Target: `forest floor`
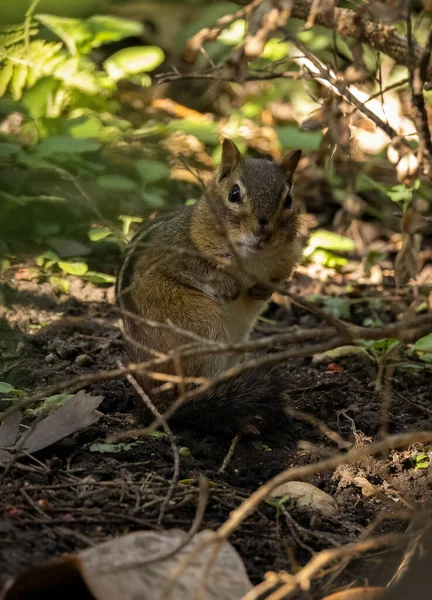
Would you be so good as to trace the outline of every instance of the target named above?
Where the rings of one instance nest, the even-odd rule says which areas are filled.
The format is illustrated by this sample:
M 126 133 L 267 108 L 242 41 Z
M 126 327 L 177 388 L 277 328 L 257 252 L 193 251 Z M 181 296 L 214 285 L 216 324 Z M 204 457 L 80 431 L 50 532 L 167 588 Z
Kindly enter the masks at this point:
M 199 431 L 175 431 L 178 447 L 190 449 L 181 453 L 179 482 L 159 524 L 159 515 L 173 475 L 173 457 L 169 440 L 164 435 L 125 440 L 120 452 L 98 451 L 109 435 L 135 427 L 134 391 L 124 378 L 95 384 L 86 388 L 89 394 L 104 396 L 99 422 L 31 456 L 20 458 L 7 468 L 0 481 L 0 575 L 3 579 L 33 564 L 138 529 L 190 528 L 197 507 L 199 474 L 203 473 L 210 481 L 210 496 L 202 527 L 216 529 L 242 501 L 267 480 L 288 467 L 311 463 L 337 450 L 337 446 L 312 425 L 294 418 L 289 433 L 240 440 L 225 471 L 219 472 L 232 440 L 200 435 Z M 356 541 L 368 525 L 376 523 L 376 532 L 403 531 L 407 524 L 397 513 L 429 497 L 432 481 L 431 468 L 424 468 L 414 457 L 429 450 L 419 446 L 403 452 L 394 451 L 359 464 L 340 467 L 334 471 L 311 477 L 308 481 L 335 498 L 339 514 L 324 517 L 315 510 L 288 502 L 278 509 L 273 502 L 264 502 L 235 532 L 230 540 L 244 561 L 251 581 L 260 582 L 267 571 L 294 570 L 307 562 L 315 551 Z M 23 334 L 18 358 L 10 360 L 4 379 L 27 394 L 74 376 L 116 368 L 119 360 L 127 363 L 118 326 L 118 315 L 112 304 L 113 288 L 101 288 L 72 277 L 69 296 L 56 294 L 50 284 L 11 278 L 0 285 L 4 302 L 3 317 Z M 314 415 L 349 442 L 361 446 L 380 437 L 382 394 L 375 389 L 376 367 L 367 358 L 338 357 L 336 371 L 307 357 L 287 363 L 292 379 L 286 391 L 293 409 Z M 391 394 L 389 429 L 390 433 L 432 429 L 431 372 L 426 369 L 414 375 L 396 371 Z M 391 557 L 381 551 L 350 563 L 343 573 L 327 581 L 326 593 L 347 582 L 386 584 L 392 570 L 384 567 Z M 294 307 L 286 311 L 273 307 L 267 316 L 278 320 L 278 327 L 301 326 L 323 326 L 313 315 Z M 357 302 L 351 312 L 351 321 L 360 324 L 370 313 L 370 304 Z M 384 302 L 378 312 L 383 322 L 395 320 L 390 305 Z M 379 496 L 369 496 L 363 484 L 365 479 L 379 491 Z M 305 283 L 301 275 L 293 282 L 300 292 Z M 375 295 L 375 291 L 364 287 L 364 295 Z M 76 359 L 82 355 L 88 357 L 78 365 Z

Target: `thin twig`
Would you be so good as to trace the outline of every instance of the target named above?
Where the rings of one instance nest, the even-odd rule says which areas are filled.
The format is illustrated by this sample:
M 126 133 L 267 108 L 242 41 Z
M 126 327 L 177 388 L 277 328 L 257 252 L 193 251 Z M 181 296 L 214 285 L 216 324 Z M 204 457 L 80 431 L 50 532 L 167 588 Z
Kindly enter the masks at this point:
M 160 420 L 164 430 L 170 442 L 173 455 L 173 475 L 166 495 L 161 505 L 159 515 L 157 521 L 157 526 L 161 525 L 166 508 L 173 495 L 176 486 L 179 479 L 180 467 L 180 458 L 177 444 L 171 429 L 166 421 L 147 395 L 134 377 L 130 374 L 126 374 L 126 378 L 138 394 L 146 408 L 151 411 L 154 417 Z
M 218 471 L 218 473 L 223 473 L 226 469 L 234 453 L 241 436 L 241 433 L 237 433 L 233 439 L 227 454 L 224 459 L 222 464 Z

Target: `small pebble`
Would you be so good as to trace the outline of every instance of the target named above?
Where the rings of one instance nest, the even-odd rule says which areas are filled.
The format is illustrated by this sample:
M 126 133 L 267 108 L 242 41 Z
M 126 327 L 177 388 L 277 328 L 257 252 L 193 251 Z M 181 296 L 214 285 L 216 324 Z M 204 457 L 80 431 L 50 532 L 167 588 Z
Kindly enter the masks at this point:
M 80 354 L 82 355 L 78 355 L 75 359 L 75 363 L 79 366 L 82 367 L 90 365 L 93 361 L 89 355 L 85 354 Z
M 45 358 L 45 362 L 49 364 L 51 364 L 55 362 L 55 355 L 53 353 L 49 353 Z

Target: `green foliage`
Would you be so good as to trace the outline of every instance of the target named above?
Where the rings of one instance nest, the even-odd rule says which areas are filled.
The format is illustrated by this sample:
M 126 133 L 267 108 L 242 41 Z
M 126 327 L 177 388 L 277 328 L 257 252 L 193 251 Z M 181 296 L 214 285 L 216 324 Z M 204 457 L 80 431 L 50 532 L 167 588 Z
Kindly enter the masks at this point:
M 164 54 L 159 47 L 149 47 L 129 48 L 118 52 L 105 61 L 104 70 L 100 70 L 88 56 L 92 49 L 107 43 L 142 34 L 143 28 L 140 23 L 111 16 L 98 15 L 82 20 L 45 14 L 39 14 L 34 17 L 29 13 L 24 24 L 7 27 L 0 35 L 0 98 L 8 92 L 14 100 L 23 100 L 35 118 L 45 115 L 56 119 L 66 107 L 74 104 L 77 93 L 93 96 L 108 97 L 116 91 L 116 82 L 120 79 L 154 70 L 164 59 Z M 39 34 L 40 23 L 53 33 L 61 41 L 48 41 L 44 39 L 31 39 Z
M 115 277 L 111 275 L 89 270 L 87 263 L 80 261 L 63 261 L 55 252 L 47 251 L 36 258 L 36 265 L 41 268 L 43 273 L 51 273 L 60 270 L 63 275 L 72 275 L 83 279 L 92 283 L 101 285 L 114 283 Z M 55 274 L 49 276 L 49 280 L 55 289 L 63 293 L 68 293 L 70 285 L 68 280 Z M 99 238 L 94 241 L 99 241 L 104 238 Z M 112 235 L 109 229 L 107 234 Z
M 413 346 L 413 350 L 417 355 L 423 362 L 432 363 L 432 333 L 423 337 L 416 341 L 416 342 Z
M 37 408 L 33 409 L 27 409 L 26 412 L 27 415 L 35 416 L 39 416 L 45 414 L 54 410 L 66 404 L 70 400 L 75 396 L 72 394 L 58 394 L 49 397 L 44 400 Z
M 147 47 L 132 47 L 126 48 L 117 52 L 111 56 L 104 62 L 104 66 L 111 79 L 115 81 L 128 77 L 128 76 L 151 71 L 158 67 L 164 60 L 164 54 L 162 50 L 155 46 L 149 46 Z
M 0 394 L 16 394 L 20 395 L 21 391 L 16 389 L 11 385 L 5 382 L 0 382 Z

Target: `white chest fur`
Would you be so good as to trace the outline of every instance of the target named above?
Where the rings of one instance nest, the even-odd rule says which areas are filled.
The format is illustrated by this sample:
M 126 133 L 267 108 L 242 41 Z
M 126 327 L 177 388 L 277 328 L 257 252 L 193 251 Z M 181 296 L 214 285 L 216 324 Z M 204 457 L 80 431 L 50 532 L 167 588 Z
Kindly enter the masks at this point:
M 224 321 L 224 329 L 230 342 L 242 342 L 247 340 L 256 323 L 258 318 L 266 308 L 267 302 L 259 300 L 252 300 L 247 294 L 248 289 L 258 280 L 262 282 L 269 281 L 274 273 L 277 260 L 273 253 L 260 252 L 256 252 L 243 258 L 242 263 L 242 270 L 236 273 L 236 277 L 239 281 L 242 289 L 240 297 L 236 301 L 226 303 L 223 308 L 222 313 L 222 317 Z M 250 276 L 246 275 L 247 272 Z

